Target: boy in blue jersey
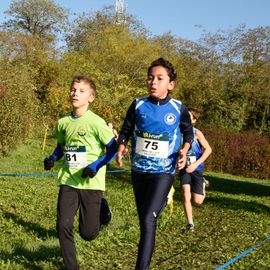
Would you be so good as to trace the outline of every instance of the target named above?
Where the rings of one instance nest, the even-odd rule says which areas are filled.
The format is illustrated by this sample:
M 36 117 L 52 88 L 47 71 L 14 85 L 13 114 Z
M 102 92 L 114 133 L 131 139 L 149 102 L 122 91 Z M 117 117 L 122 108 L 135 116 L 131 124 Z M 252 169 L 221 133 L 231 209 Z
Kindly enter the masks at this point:
M 212 151 L 211 147 L 201 131 L 193 127 L 194 136 L 194 140 L 192 144 L 191 148 L 188 152 L 187 157 L 187 161 L 186 165 L 184 169 L 180 170 L 180 179 L 182 187 L 182 193 L 184 210 L 187 222 L 186 228 L 185 232 L 190 232 L 194 231 L 194 227 L 192 211 L 192 203 L 191 201 L 193 192 L 193 200 L 196 205 L 201 205 L 204 200 L 206 195 L 205 190 L 207 183 L 203 176 L 204 161 L 208 158 Z M 197 109 L 190 108 L 189 111 L 192 123 L 194 126 L 196 122 L 200 115 L 200 113 Z
M 118 142 L 119 144 L 117 156 L 117 162 L 122 166 L 122 160 L 129 139 L 131 136 L 131 162 L 133 189 L 135 197 L 140 226 L 140 239 L 135 270 L 144 270 L 149 269 L 149 267 L 155 243 L 156 226 L 157 220 L 167 202 L 167 196 L 174 180 L 177 163 L 180 169 L 184 167 L 186 162 L 186 155 L 193 141 L 193 134 L 191 122 L 187 107 L 179 101 L 170 97 L 169 92 L 175 87 L 176 73 L 172 64 L 161 57 L 151 64 L 148 70 L 147 85 L 149 96 L 136 99 L 131 105 L 128 110 L 120 133 Z M 183 135 L 183 146 L 180 151 L 181 132 Z

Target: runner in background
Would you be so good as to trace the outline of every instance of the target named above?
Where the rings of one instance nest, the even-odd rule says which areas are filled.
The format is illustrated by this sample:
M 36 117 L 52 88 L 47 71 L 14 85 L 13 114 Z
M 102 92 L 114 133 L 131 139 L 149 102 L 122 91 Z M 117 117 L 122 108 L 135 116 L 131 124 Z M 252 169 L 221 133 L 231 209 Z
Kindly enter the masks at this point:
M 201 131 L 193 127 L 194 139 L 192 146 L 187 155 L 187 162 L 185 167 L 180 172 L 180 179 L 182 187 L 182 193 L 184 210 L 187 222 L 185 232 L 190 232 L 194 231 L 194 226 L 192 210 L 192 194 L 193 196 L 193 200 L 196 205 L 201 205 L 205 198 L 206 194 L 205 187 L 209 186 L 209 182 L 203 177 L 203 169 L 205 165 L 204 162 L 208 158 L 212 151 L 211 147 Z M 196 109 L 190 108 L 189 112 L 191 119 L 192 124 L 194 125 L 200 116 L 200 112 Z

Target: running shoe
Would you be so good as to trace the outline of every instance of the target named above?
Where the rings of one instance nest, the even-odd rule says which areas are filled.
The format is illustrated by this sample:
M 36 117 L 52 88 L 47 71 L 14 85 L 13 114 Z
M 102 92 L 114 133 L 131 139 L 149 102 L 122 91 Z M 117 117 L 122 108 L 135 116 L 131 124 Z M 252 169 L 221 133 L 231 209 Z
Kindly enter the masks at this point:
M 191 223 L 187 224 L 185 232 L 188 233 L 189 232 L 193 232 L 194 230 L 194 224 L 189 224 Z
M 209 188 L 210 186 L 210 182 L 203 177 L 203 180 L 205 184 L 205 188 Z

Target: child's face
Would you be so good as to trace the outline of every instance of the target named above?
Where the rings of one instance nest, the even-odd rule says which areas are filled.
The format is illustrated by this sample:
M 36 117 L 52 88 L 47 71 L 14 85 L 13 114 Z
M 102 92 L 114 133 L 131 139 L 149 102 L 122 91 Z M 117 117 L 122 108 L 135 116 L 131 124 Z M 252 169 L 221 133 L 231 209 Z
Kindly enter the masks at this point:
M 89 84 L 85 82 L 81 81 L 82 82 L 75 82 L 72 87 L 70 93 L 71 102 L 73 107 L 74 108 L 79 109 L 77 108 L 88 107 L 89 102 L 90 103 L 93 102 L 95 97 L 93 93 L 93 90 Z
M 175 86 L 175 82 L 173 81 L 170 82 L 170 78 L 169 78 L 167 70 L 162 66 L 157 66 L 152 68 L 147 80 L 147 85 L 150 96 L 157 98 L 162 99 L 166 97 L 168 93 L 168 90 L 172 90 Z

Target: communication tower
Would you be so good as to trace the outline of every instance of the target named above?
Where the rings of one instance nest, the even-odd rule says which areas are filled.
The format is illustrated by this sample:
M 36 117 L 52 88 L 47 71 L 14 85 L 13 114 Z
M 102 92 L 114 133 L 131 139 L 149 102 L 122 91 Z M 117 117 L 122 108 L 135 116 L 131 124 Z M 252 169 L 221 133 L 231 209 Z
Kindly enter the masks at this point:
M 121 24 L 125 23 L 125 15 L 127 11 L 127 4 L 123 1 L 125 0 L 116 0 L 115 5 L 116 19 L 116 23 Z

